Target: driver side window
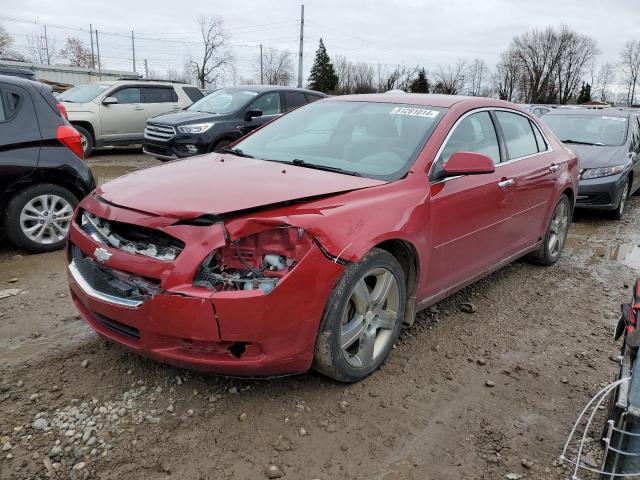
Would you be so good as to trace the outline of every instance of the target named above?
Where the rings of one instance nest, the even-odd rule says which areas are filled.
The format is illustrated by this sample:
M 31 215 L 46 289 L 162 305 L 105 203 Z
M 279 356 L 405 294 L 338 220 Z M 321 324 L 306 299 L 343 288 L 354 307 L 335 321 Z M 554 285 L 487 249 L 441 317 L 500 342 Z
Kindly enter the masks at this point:
M 463 151 L 483 154 L 491 158 L 495 164 L 500 163 L 500 151 L 496 132 L 491 118 L 489 112 L 483 111 L 468 116 L 458 124 L 442 150 L 439 160 L 442 166 L 446 163 L 453 153 Z
M 258 110 L 262 111 L 262 116 L 277 115 L 281 113 L 280 98 L 279 92 L 272 92 L 261 96 L 252 103 L 249 110 Z
M 119 104 L 131 104 L 140 103 L 141 101 L 140 88 L 125 88 L 120 90 L 119 90 L 110 96 L 117 98 Z

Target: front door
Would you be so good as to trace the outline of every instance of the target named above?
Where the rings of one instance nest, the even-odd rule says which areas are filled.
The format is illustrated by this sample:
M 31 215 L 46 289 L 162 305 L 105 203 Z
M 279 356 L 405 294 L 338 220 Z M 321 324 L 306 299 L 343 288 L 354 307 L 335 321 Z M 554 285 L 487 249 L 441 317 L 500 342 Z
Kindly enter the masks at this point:
M 430 192 L 432 249 L 430 263 L 428 296 L 436 295 L 474 277 L 494 265 L 504 257 L 504 243 L 513 192 L 513 185 L 510 179 L 504 178 L 498 167 L 495 173 L 454 177 L 443 180 L 431 180 Z M 453 153 L 460 151 L 477 152 L 491 157 L 497 167 L 501 160 L 500 148 L 494 124 L 488 111 L 481 111 L 467 116 L 454 127 L 432 169 L 432 173 L 437 172 Z
M 142 141 L 144 129 L 147 119 L 146 110 L 142 102 L 141 89 L 137 87 L 126 87 L 105 95 L 108 97 L 114 97 L 119 101 L 115 104 L 100 104 L 100 111 L 102 138 L 104 140 L 135 140 Z
M 282 113 L 282 107 L 281 96 L 279 92 L 270 92 L 261 95 L 252 102 L 246 110 L 258 110 L 262 112 L 262 116 L 253 118 L 249 120 L 245 120 L 243 125 L 240 128 L 243 135 L 248 133 L 280 116 Z

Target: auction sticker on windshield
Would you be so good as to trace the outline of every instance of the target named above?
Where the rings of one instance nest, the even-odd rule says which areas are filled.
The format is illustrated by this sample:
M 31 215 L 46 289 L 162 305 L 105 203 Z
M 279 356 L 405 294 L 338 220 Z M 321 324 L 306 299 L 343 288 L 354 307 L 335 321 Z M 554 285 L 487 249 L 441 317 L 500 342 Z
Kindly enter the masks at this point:
M 430 118 L 434 118 L 438 116 L 439 112 L 437 111 L 426 109 L 407 107 L 394 107 L 390 112 L 390 114 L 395 115 L 403 115 L 425 117 Z
M 627 119 L 623 117 L 607 116 L 601 116 L 601 119 L 604 120 L 618 121 L 622 122 L 626 122 Z

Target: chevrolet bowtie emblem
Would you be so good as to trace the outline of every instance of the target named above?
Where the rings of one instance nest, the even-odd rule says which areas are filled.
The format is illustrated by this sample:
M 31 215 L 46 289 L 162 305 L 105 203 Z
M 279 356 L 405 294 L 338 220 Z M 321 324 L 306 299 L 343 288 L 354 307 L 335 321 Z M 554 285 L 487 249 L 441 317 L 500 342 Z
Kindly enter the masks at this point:
M 106 262 L 111 258 L 112 254 L 103 248 L 99 247 L 94 252 L 95 259 L 102 263 Z

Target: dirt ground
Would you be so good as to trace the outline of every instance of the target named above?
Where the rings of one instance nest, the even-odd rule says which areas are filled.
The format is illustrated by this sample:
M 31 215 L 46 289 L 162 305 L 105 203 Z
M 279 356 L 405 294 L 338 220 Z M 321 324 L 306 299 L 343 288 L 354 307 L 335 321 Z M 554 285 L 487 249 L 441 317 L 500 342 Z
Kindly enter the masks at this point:
M 431 479 L 569 479 L 568 468 L 557 460 L 574 419 L 591 396 L 614 378 L 619 347 L 611 338 L 621 302 L 629 300 L 630 286 L 640 270 L 640 233 L 636 220 L 640 211 L 640 197 L 633 197 L 625 221 L 615 222 L 590 213 L 574 221 L 565 253 L 558 264 L 547 269 L 519 261 L 420 314 L 415 326 L 404 329 L 394 351 L 380 370 L 364 381 L 347 387 L 313 373 L 267 380 L 242 380 L 197 374 L 142 359 L 97 338 L 77 315 L 69 298 L 62 253 L 33 255 L 0 246 L 0 291 L 14 289 L 15 295 L 0 299 L 0 479 L 72 478 L 110 479 L 258 479 L 262 478 L 418 480 Z M 157 163 L 130 148 L 100 152 L 88 159 L 100 183 L 128 171 Z M 475 304 L 476 313 L 464 313 L 459 308 L 464 301 Z

